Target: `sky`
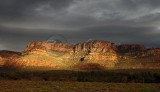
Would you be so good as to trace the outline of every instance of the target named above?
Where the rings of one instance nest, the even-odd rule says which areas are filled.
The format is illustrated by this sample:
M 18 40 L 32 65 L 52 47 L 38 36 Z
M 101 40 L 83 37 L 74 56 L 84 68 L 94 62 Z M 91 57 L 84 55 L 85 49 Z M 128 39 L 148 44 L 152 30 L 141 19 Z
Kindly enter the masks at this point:
M 55 35 L 61 35 L 65 37 L 69 43 L 75 43 L 87 41 L 89 39 L 93 39 L 104 40 L 116 43 L 117 44 L 133 44 L 131 43 L 143 44 L 149 47 L 160 47 L 160 0 L 0 0 L 0 50 L 4 50 L 23 51 L 26 47 L 29 42 L 36 41 L 46 41 L 50 36 Z

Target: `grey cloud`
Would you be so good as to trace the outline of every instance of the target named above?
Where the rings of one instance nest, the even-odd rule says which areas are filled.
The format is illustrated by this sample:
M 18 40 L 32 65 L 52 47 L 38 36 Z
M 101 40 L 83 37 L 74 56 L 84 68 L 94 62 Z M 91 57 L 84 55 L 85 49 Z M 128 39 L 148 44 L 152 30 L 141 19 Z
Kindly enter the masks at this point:
M 157 15 L 155 14 L 160 13 L 160 9 L 159 4 L 160 6 L 160 1 L 154 0 L 97 0 L 74 0 L 76 1 L 70 0 L 19 0 L 15 0 L 10 3 L 10 7 L 8 4 L 6 5 L 3 3 L 1 12 L 2 11 L 1 15 L 8 16 L 11 18 L 15 16 L 19 17 L 14 20 L 12 20 L 6 21 L 6 26 L 9 23 L 14 26 L 19 27 L 18 25 L 25 25 L 25 27 L 29 28 L 33 28 L 33 24 L 35 29 L 37 25 L 37 29 L 44 27 L 47 28 L 47 27 L 51 29 L 58 29 L 77 28 L 89 26 L 94 26 L 98 25 L 107 24 L 113 25 L 114 24 L 119 25 L 124 24 L 129 25 L 136 25 L 136 22 L 137 23 L 141 22 L 142 23 L 137 25 L 146 25 L 146 19 L 144 19 L 144 17 L 152 15 Z M 153 22 L 154 24 L 154 18 L 149 18 L 148 22 Z M 5 1 L 6 2 L 10 0 Z
M 143 6 L 150 8 L 155 8 L 160 7 L 160 5 L 159 7 L 160 1 L 158 0 L 120 0 L 123 2 L 120 4 L 124 4 L 122 5 L 127 6 L 127 8 L 132 10 L 133 9 L 137 9 L 141 7 L 145 7 Z
M 147 21 L 150 24 L 155 22 L 153 17 L 148 19 L 144 18 L 147 16 L 152 16 L 157 15 L 160 11 L 160 7 L 157 6 L 160 5 L 160 3 L 152 0 L 127 0 L 99 0 L 101 1 L 93 0 L 84 0 L 80 1 L 75 1 L 66 8 L 58 11 L 59 12 L 53 10 L 50 6 L 50 9 L 43 10 L 43 9 L 40 11 L 36 11 L 35 17 L 31 18 L 32 19 L 35 21 L 40 22 L 44 21 L 46 23 L 39 24 L 45 26 L 49 25 L 53 25 L 54 29 L 55 27 L 60 28 L 77 28 L 89 26 L 103 25 L 104 24 L 112 25 L 114 24 L 119 25 L 123 24 L 124 25 L 135 25 L 140 22 L 142 24 L 137 24 L 140 25 L 147 25 L 149 24 L 145 22 Z M 132 4 L 134 5 L 129 5 Z M 37 15 L 38 13 L 38 17 Z
M 6 17 L 10 18 L 21 17 L 26 10 L 28 6 L 32 4 L 37 1 L 40 1 L 38 0 L 33 0 L 35 1 L 31 0 L 1 0 L 0 3 L 0 12 L 1 10 L 0 15 L 2 17 Z

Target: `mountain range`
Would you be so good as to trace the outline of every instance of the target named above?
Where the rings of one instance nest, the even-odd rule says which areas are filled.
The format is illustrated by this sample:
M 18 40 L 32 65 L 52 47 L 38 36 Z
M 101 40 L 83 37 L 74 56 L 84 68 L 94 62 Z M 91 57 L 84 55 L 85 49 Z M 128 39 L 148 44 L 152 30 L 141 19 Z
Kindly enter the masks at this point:
M 54 69 L 147 69 L 155 69 L 160 67 L 160 48 L 147 48 L 143 45 L 137 44 L 127 44 L 117 45 L 111 42 L 100 40 L 91 40 L 91 41 L 80 43 L 75 44 L 75 45 L 68 43 L 61 43 L 59 42 L 55 43 L 39 41 L 35 42 L 30 42 L 24 51 L 21 52 L 5 51 L 6 50 L 0 51 L 0 64 L 1 66 L 20 67 L 40 67 L 38 66 L 50 67 Z

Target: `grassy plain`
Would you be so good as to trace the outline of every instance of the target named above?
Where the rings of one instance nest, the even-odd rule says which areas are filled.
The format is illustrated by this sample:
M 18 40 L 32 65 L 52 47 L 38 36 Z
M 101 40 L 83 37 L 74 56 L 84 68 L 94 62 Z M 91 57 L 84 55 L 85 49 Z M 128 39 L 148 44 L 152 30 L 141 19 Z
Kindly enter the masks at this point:
M 0 92 L 159 92 L 160 90 L 160 84 L 156 84 L 152 83 L 148 84 L 138 83 L 115 83 L 97 82 L 71 82 L 53 81 L 35 81 L 17 80 L 2 80 L 4 81 L 0 81 Z
M 133 69 L 129 70 L 129 69 L 103 70 L 97 70 L 99 71 L 91 70 L 54 70 L 47 68 L 43 68 L 31 67 L 26 69 L 16 68 L 7 68 L 1 67 L 0 70 L 0 92 L 160 92 L 160 70 L 158 69 Z

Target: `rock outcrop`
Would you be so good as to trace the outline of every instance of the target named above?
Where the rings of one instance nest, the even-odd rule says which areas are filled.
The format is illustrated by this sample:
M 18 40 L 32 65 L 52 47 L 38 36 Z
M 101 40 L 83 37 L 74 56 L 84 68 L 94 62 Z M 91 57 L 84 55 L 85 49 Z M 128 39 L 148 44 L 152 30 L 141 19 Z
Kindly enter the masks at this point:
M 116 50 L 116 45 L 115 47 L 114 43 L 104 41 L 94 40 L 95 41 L 91 41 L 83 43 L 76 44 L 73 49 L 74 53 L 75 54 L 80 52 L 84 52 L 86 53 L 81 56 L 85 58 L 88 60 L 95 61 L 107 61 L 105 60 L 112 61 L 117 61 L 116 53 L 115 48 Z
M 1 67 L 4 63 L 4 60 L 1 56 L 0 58 L 0 65 Z
M 94 40 L 92 41 L 81 43 L 79 43 L 74 46 L 74 52 L 78 52 L 87 50 L 91 52 L 92 53 L 93 52 L 100 53 L 104 53 L 108 52 L 109 49 L 115 50 L 116 49 L 116 45 L 115 47 L 114 43 L 109 42 L 105 41 L 98 40 Z
M 73 45 L 71 44 L 55 43 L 39 42 L 33 42 L 29 43 L 27 47 L 22 53 L 21 57 L 17 58 L 13 60 L 8 61 L 6 64 L 8 66 L 15 64 L 13 65 L 16 66 L 24 66 L 22 67 L 31 66 L 45 66 L 49 67 L 58 68 L 67 67 L 67 63 L 66 65 L 65 61 L 69 60 L 70 57 L 73 51 Z M 63 57 L 60 57 L 61 56 Z

